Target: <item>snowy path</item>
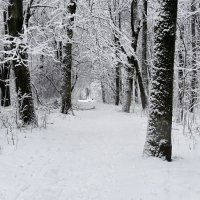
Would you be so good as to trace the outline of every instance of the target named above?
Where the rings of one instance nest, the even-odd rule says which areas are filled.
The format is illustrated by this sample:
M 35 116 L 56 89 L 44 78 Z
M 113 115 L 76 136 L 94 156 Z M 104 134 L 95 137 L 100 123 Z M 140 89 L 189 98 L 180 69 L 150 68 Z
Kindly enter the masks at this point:
M 174 161 L 170 163 L 164 162 L 155 158 L 145 159 L 141 157 L 145 137 L 146 127 L 146 119 L 139 115 L 127 114 L 118 111 L 116 107 L 105 105 L 97 105 L 97 110 L 81 111 L 77 112 L 75 117 L 70 116 L 64 117 L 61 114 L 55 113 L 51 115 L 48 121 L 54 123 L 49 125 L 46 130 L 38 131 L 34 130 L 33 133 L 20 133 L 18 141 L 17 149 L 10 145 L 4 145 L 0 157 L 0 200 L 148 200 L 200 200 L 200 149 L 198 144 L 195 149 L 189 150 L 191 141 L 185 138 L 175 128 L 174 137 Z

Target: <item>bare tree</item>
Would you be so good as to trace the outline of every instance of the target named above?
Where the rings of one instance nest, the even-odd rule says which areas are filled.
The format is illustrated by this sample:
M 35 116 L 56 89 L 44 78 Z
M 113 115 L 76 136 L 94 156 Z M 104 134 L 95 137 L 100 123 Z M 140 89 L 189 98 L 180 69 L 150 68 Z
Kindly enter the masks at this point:
M 191 82 L 191 91 L 190 108 L 190 112 L 194 113 L 194 107 L 197 101 L 197 87 L 198 83 L 197 78 L 197 57 L 196 40 L 196 13 L 195 15 L 196 7 L 196 0 L 192 0 L 191 3 L 191 11 L 193 14 L 191 20 L 191 24 L 192 42 L 192 72 L 191 77 L 192 75 Z
M 155 33 L 154 38 L 154 56 L 155 56 L 153 69 L 152 70 L 152 85 L 150 97 L 149 114 L 148 127 L 145 145 L 144 148 L 144 154 L 150 156 L 154 156 L 163 158 L 167 160 L 167 161 L 171 161 L 172 148 L 171 139 L 172 118 L 173 102 L 173 85 L 174 65 L 175 43 L 176 30 L 177 10 L 177 0 L 160 0 L 159 3 L 158 18 L 157 16 L 154 28 Z
M 28 57 L 26 44 L 23 41 L 23 24 L 24 20 L 23 13 L 23 1 L 21 0 L 11 0 L 9 1 L 8 12 L 8 29 L 10 37 L 11 45 L 11 51 L 14 52 L 12 56 L 12 66 L 14 71 L 16 87 L 16 91 L 18 95 L 19 111 L 20 117 L 22 120 L 24 124 L 36 124 L 37 122 L 35 114 L 33 99 L 32 95 L 31 86 L 30 74 L 28 66 Z
M 10 62 L 7 58 L 7 54 L 5 53 L 4 53 L 3 57 L 5 61 L 0 67 L 0 79 L 1 97 L 1 106 L 8 107 L 6 106 L 10 106 L 11 103 L 10 98 L 10 87 L 9 83 L 10 75 Z M 6 35 L 8 34 L 7 17 L 7 9 L 5 5 L 4 7 L 3 14 L 4 30 L 4 34 Z M 5 44 L 4 47 L 5 52 L 8 51 L 9 50 L 8 45 Z
M 72 86 L 71 82 L 72 58 L 72 47 L 73 29 L 74 19 L 74 15 L 76 11 L 76 1 L 74 0 L 70 0 L 69 4 L 67 5 L 68 13 L 71 15 L 67 25 L 66 24 L 67 38 L 67 42 L 65 43 L 63 43 L 63 48 L 62 46 L 63 51 L 62 56 L 63 54 L 63 61 L 62 63 L 63 67 L 62 68 L 63 72 L 63 76 L 62 95 L 62 100 L 61 113 L 68 114 L 70 109 L 71 109 L 72 104 L 71 99 L 71 90 Z
M 137 77 L 140 90 L 142 106 L 144 110 L 145 109 L 147 105 L 147 99 L 143 82 L 142 76 L 139 68 L 139 64 L 137 58 L 137 54 L 138 41 L 139 33 L 141 28 L 140 25 L 140 21 L 138 15 L 138 2 L 137 0 L 133 0 L 131 6 L 131 20 L 132 40 L 132 45 L 131 45 L 135 55 L 132 55 L 127 57 L 129 65 L 129 66 L 126 67 L 127 73 L 127 74 L 124 99 L 123 111 L 126 112 L 130 112 L 131 100 L 132 96 L 134 72 L 136 73 L 136 77 Z
M 148 71 L 147 54 L 147 30 L 148 32 L 147 27 L 147 7 L 148 3 L 147 0 L 143 0 L 142 3 L 143 1 L 142 12 L 142 56 L 141 60 L 142 58 L 142 64 L 141 62 L 142 68 L 142 75 L 144 83 L 144 85 L 146 89 L 146 90 L 148 94 L 148 88 L 149 82 Z

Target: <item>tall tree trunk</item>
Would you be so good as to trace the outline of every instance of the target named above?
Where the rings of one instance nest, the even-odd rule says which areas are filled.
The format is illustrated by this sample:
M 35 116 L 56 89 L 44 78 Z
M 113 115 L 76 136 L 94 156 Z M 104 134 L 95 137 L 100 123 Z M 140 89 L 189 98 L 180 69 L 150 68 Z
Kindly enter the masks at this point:
M 17 95 L 18 93 L 19 113 L 20 117 L 23 122 L 24 125 L 31 124 L 35 124 L 35 126 L 37 122 L 35 114 L 33 99 L 32 95 L 31 86 L 30 74 L 28 66 L 28 56 L 26 46 L 23 42 L 21 37 L 20 34 L 23 34 L 23 1 L 21 0 L 11 0 L 9 1 L 8 12 L 8 29 L 10 37 L 12 42 L 11 47 L 12 50 L 16 52 L 16 55 L 13 55 L 12 63 L 15 77 L 16 89 Z M 17 38 L 18 42 L 18 43 L 15 42 L 15 38 Z
M 119 105 L 120 101 L 120 95 L 121 91 L 120 90 L 121 74 L 121 70 L 122 64 L 120 60 L 121 47 L 120 40 L 120 35 L 119 31 L 121 31 L 121 13 L 118 13 L 116 16 L 116 12 L 120 12 L 117 10 L 119 7 L 119 0 L 115 0 L 111 3 L 113 3 L 113 10 L 112 12 L 112 7 L 109 3 L 108 6 L 110 13 L 110 17 L 113 22 L 114 27 L 113 31 L 113 35 L 115 48 L 115 52 L 117 63 L 116 62 L 115 75 L 115 105 Z M 114 16 L 113 14 L 114 12 Z
M 121 69 L 122 65 L 120 61 L 118 60 L 120 59 L 119 56 L 120 58 L 119 54 L 121 50 L 120 45 L 119 36 L 118 32 L 117 34 L 115 30 L 114 38 L 116 51 L 115 52 L 117 60 L 118 58 L 117 64 L 115 70 L 115 77 L 116 75 L 115 80 L 115 105 L 119 105 L 120 101 L 120 94 L 121 90 L 120 90 L 121 74 Z
M 130 112 L 130 110 L 133 88 L 133 77 L 135 69 L 135 65 L 134 67 L 135 61 L 135 57 L 131 56 L 126 57 L 128 58 L 129 66 L 125 67 L 127 68 L 126 71 L 127 75 L 126 76 L 126 81 L 124 98 L 124 102 L 122 110 L 125 112 Z M 137 45 L 139 32 L 138 25 L 139 24 L 138 17 L 138 7 L 137 0 L 132 0 L 131 9 L 131 20 L 132 38 L 132 47 L 135 53 L 136 53 L 137 49 Z
M 197 101 L 197 87 L 198 83 L 197 78 L 197 61 L 196 38 L 196 14 L 194 13 L 196 10 L 196 4 L 195 6 L 196 0 L 192 0 L 191 5 L 191 12 L 193 13 L 191 21 L 191 25 L 192 41 L 192 66 L 191 89 L 190 108 L 189 108 L 192 113 L 194 112 L 194 107 Z
M 71 16 L 68 22 L 68 24 L 66 28 L 67 30 L 67 41 L 65 44 L 63 41 L 63 48 L 62 46 L 63 52 L 63 61 L 62 65 L 63 65 L 62 69 L 63 73 L 62 95 L 62 100 L 61 113 L 66 114 L 68 114 L 72 106 L 71 99 L 71 89 L 72 85 L 71 81 L 72 61 L 72 43 L 73 33 L 74 15 L 76 11 L 76 5 L 75 0 L 70 0 L 70 1 L 67 7 L 68 11 L 68 12 Z
M 0 73 L 0 79 L 1 97 L 1 106 L 8 107 L 6 106 L 10 106 L 11 101 L 10 100 L 10 87 L 9 83 L 10 75 L 10 62 L 8 61 L 1 66 Z M 5 35 L 8 34 L 7 19 L 7 11 L 6 7 L 4 11 L 3 10 L 4 27 L 4 31 Z M 7 46 L 4 46 L 4 50 L 7 51 L 9 50 Z M 7 54 L 4 54 L 4 58 L 6 61 Z
M 125 112 L 130 112 L 130 108 L 131 102 L 130 102 L 132 94 L 132 88 L 131 83 L 133 83 L 133 76 L 135 70 L 138 80 L 140 90 L 141 94 L 141 98 L 143 109 L 145 109 L 147 105 L 147 100 L 145 92 L 145 90 L 141 74 L 139 68 L 139 66 L 136 56 L 128 56 L 128 60 L 129 64 L 127 71 L 127 84 L 125 94 L 123 110 Z M 140 29 L 138 17 L 138 4 L 137 0 L 133 0 L 132 2 L 131 9 L 131 20 L 132 38 L 132 47 L 136 55 L 137 50 L 137 46 L 139 33 Z
M 177 0 L 159 0 L 158 16 L 155 21 L 154 34 L 154 67 L 152 70 L 152 85 L 150 97 L 149 117 L 147 134 L 144 149 L 144 154 L 150 156 L 154 156 L 158 157 L 171 161 L 172 148 L 171 139 L 172 116 L 173 104 L 173 86 L 174 64 L 175 41 L 176 31 L 177 9 Z
M 142 12 L 143 14 L 142 19 L 143 17 L 142 26 L 142 76 L 145 88 L 148 94 L 149 77 L 148 79 L 148 69 L 147 52 L 147 30 L 148 32 L 147 25 L 147 0 L 143 0 L 143 12 Z

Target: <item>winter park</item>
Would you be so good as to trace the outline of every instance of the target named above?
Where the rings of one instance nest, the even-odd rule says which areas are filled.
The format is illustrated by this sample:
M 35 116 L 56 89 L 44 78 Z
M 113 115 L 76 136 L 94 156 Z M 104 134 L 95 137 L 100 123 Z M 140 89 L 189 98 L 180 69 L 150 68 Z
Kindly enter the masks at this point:
M 200 72 L 200 0 L 0 0 L 0 200 L 200 200 L 200 84 L 199 80 Z

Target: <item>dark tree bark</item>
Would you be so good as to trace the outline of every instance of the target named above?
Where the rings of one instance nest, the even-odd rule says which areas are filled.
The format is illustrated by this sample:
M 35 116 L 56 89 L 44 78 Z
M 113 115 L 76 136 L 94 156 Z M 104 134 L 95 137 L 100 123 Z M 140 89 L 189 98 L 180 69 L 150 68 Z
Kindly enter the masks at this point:
M 135 79 L 135 103 L 139 103 L 139 102 L 138 95 L 139 97 L 138 90 L 138 86 L 137 79 Z
M 160 0 L 159 3 L 158 18 L 156 18 L 154 30 L 154 66 L 152 70 L 152 85 L 150 97 L 149 117 L 147 134 L 144 149 L 144 154 L 150 156 L 154 156 L 162 158 L 168 161 L 171 161 L 172 148 L 171 139 L 172 116 L 173 104 L 173 86 L 174 64 L 175 41 L 176 33 L 177 7 L 177 0 Z
M 66 114 L 68 114 L 71 109 L 72 105 L 71 100 L 71 91 L 72 85 L 71 81 L 72 61 L 72 45 L 73 31 L 74 15 L 76 11 L 76 4 L 75 0 L 70 0 L 70 1 L 67 7 L 68 11 L 68 12 L 71 16 L 68 23 L 67 28 L 66 26 L 68 41 L 65 43 L 63 43 L 63 48 L 62 46 L 63 54 L 63 60 L 62 65 L 63 65 L 62 69 L 63 73 L 63 77 L 62 94 L 62 100 L 61 113 Z
M 134 70 L 133 66 L 127 66 L 126 69 L 126 74 L 127 74 L 125 86 L 124 97 L 124 101 L 122 109 L 124 113 L 125 112 L 129 113 L 130 111 L 132 96 L 133 88 L 133 84 Z
M 32 95 L 31 86 L 30 73 L 28 67 L 28 55 L 26 51 L 26 44 L 23 44 L 21 38 L 21 34 L 23 34 L 23 1 L 21 0 L 10 0 L 8 8 L 8 29 L 10 37 L 11 42 L 12 40 L 11 49 L 16 52 L 16 55 L 13 55 L 12 64 L 14 72 L 15 78 L 16 87 L 16 91 L 18 95 L 19 111 L 20 117 L 23 122 L 24 125 L 31 124 L 35 124 L 35 126 L 37 122 L 35 114 L 33 99 Z M 14 40 L 16 38 L 18 38 L 18 43 L 16 44 Z
M 143 12 L 142 12 L 143 14 L 142 19 L 143 17 L 142 26 L 142 76 L 144 83 L 145 88 L 148 94 L 149 77 L 148 79 L 148 69 L 147 52 L 147 30 L 148 32 L 147 27 L 147 0 L 143 0 Z
M 122 108 L 124 112 L 130 112 L 131 101 L 133 89 L 133 80 L 135 68 L 135 64 L 134 66 L 136 60 L 135 57 L 131 56 L 126 57 L 128 58 L 129 66 L 126 66 L 126 70 L 127 74 L 126 81 L 125 89 L 124 100 L 123 108 Z M 132 38 L 132 47 L 135 53 L 136 53 L 137 49 L 137 45 L 139 33 L 140 28 L 139 27 L 138 15 L 137 0 L 133 0 L 131 6 L 131 20 Z
M 121 31 L 121 13 L 116 9 L 118 9 L 119 5 L 119 0 L 115 0 L 112 2 L 113 6 L 113 11 L 111 4 L 108 4 L 108 8 L 110 12 L 110 17 L 112 21 L 114 26 L 113 32 L 114 44 L 115 48 L 115 52 L 117 63 L 116 61 L 115 76 L 115 105 L 119 105 L 120 101 L 121 87 L 120 89 L 121 77 L 121 70 L 122 64 L 120 60 L 121 47 L 120 40 L 120 35 L 119 31 Z M 119 12 L 117 15 L 116 16 L 116 12 Z M 114 12 L 114 16 L 113 14 Z
M 124 100 L 123 111 L 126 112 L 130 112 L 131 99 L 133 86 L 132 87 L 133 81 L 133 77 L 135 71 L 136 73 L 136 77 L 138 78 L 138 82 L 140 90 L 141 96 L 141 100 L 143 109 L 145 109 L 147 105 L 147 99 L 143 82 L 139 67 L 139 64 L 136 58 L 136 56 L 128 56 L 127 59 L 128 57 L 129 66 L 127 66 L 127 77 L 125 91 Z M 132 47 L 136 55 L 137 50 L 137 46 L 140 28 L 138 17 L 138 5 L 137 0 L 133 0 L 132 2 L 131 9 L 131 19 L 132 39 Z
M 106 91 L 104 83 L 101 81 L 102 97 L 102 100 L 105 105 L 107 103 L 106 98 Z
M 60 60 L 60 63 L 62 63 L 62 59 L 63 61 L 62 56 L 62 41 L 58 41 L 57 44 L 57 58 L 59 62 Z
M 120 66 L 116 67 L 116 90 L 115 101 L 115 105 L 117 105 L 118 106 L 120 102 L 120 67 L 118 67 Z
M 191 11 L 193 14 L 192 16 L 191 23 L 192 42 L 192 66 L 191 83 L 191 93 L 190 106 L 189 111 L 193 113 L 194 111 L 194 107 L 197 101 L 197 88 L 198 84 L 197 75 L 197 61 L 196 38 L 196 13 L 195 15 L 194 13 L 196 10 L 196 0 L 192 0 L 191 5 Z
M 142 106 L 143 109 L 146 109 L 147 105 L 147 98 L 144 85 L 143 82 L 142 76 L 140 71 L 139 69 L 139 65 L 137 60 L 133 61 L 135 62 L 136 74 L 138 80 L 138 84 L 140 89 L 140 93 Z
M 116 92 L 115 101 L 115 105 L 119 105 L 120 101 L 121 87 L 121 70 L 122 64 L 119 60 L 116 67 Z M 119 34 L 116 34 L 115 37 L 115 42 L 117 49 L 118 52 L 121 52 L 120 43 L 120 38 Z M 116 20 L 116 24 L 118 21 L 118 27 L 120 32 L 121 30 L 121 13 L 119 13 L 118 16 L 118 20 Z M 116 2 L 115 3 L 118 7 L 119 5 L 119 0 Z M 117 52 L 116 53 L 117 55 Z
M 179 121 L 182 121 L 183 119 L 183 108 L 184 104 L 183 106 L 184 90 L 185 90 L 184 85 L 184 57 L 182 52 L 181 49 L 178 53 L 179 63 L 178 78 L 178 92 L 179 108 Z
M 9 83 L 10 75 L 10 62 L 8 61 L 1 66 L 0 73 L 0 79 L 1 97 L 1 106 L 8 107 L 6 106 L 10 106 L 11 101 L 10 100 L 10 87 Z M 4 32 L 6 36 L 8 34 L 7 19 L 7 11 L 5 10 L 3 11 L 4 27 Z M 7 51 L 9 50 L 7 46 L 4 46 L 4 50 Z M 4 58 L 6 61 L 7 55 L 7 54 L 4 54 Z
M 122 65 L 120 61 L 117 61 L 117 65 L 115 70 L 116 72 L 115 77 L 116 75 L 115 82 L 115 105 L 119 105 L 120 101 L 120 94 L 121 90 L 120 90 L 121 74 L 121 67 Z M 119 59 L 119 53 L 121 49 L 120 47 L 119 34 L 115 33 L 114 37 L 115 43 L 116 53 L 115 51 L 117 59 Z
M 8 63 L 5 63 L 2 67 L 1 65 L 0 74 L 0 80 L 1 96 L 1 106 L 8 107 L 6 106 L 10 106 L 10 88 L 9 84 L 10 72 L 10 65 L 9 67 Z
M 26 27 L 30 26 L 29 25 L 29 21 L 32 15 L 31 11 L 31 7 L 34 1 L 35 0 L 30 0 L 28 3 L 25 14 L 24 21 Z

